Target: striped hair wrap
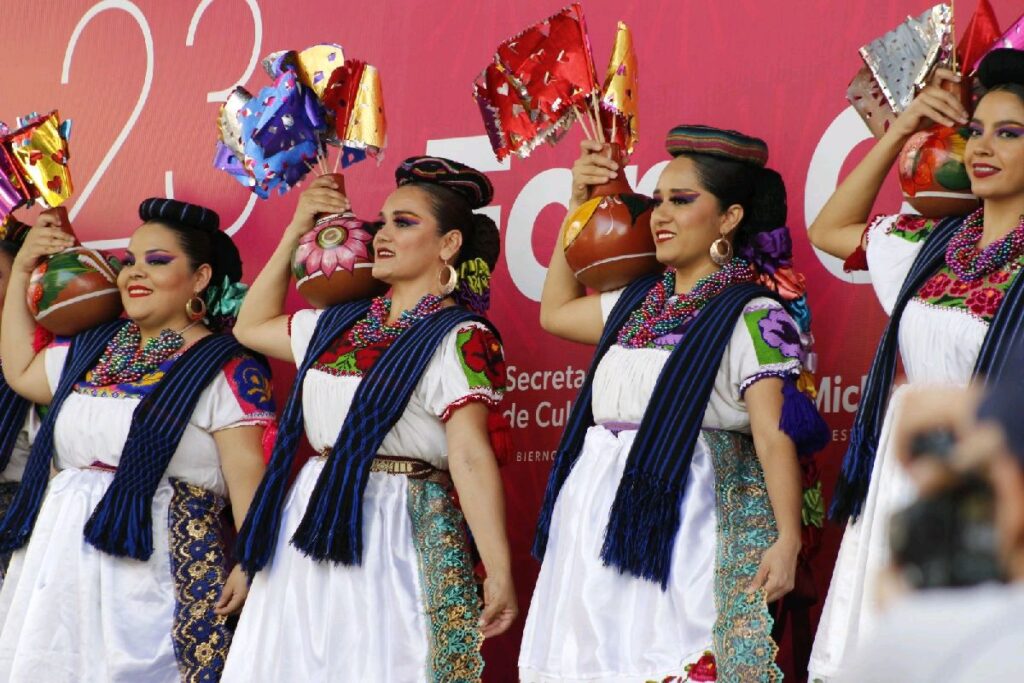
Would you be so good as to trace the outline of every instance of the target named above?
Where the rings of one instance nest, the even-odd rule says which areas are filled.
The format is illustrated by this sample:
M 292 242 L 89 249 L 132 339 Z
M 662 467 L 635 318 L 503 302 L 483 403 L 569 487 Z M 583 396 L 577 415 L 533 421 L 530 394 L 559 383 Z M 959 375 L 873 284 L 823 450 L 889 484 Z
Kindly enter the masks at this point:
M 493 186 L 485 174 L 461 163 L 440 157 L 421 156 L 408 158 L 396 169 L 395 176 L 398 187 L 411 183 L 428 183 L 442 186 L 462 196 L 473 210 L 481 208 L 489 204 L 493 198 Z
M 167 198 L 150 198 L 143 201 L 139 207 L 139 216 L 145 222 L 167 220 L 205 232 L 214 232 L 220 229 L 219 216 L 215 211 L 202 206 Z
M 666 139 L 666 149 L 673 158 L 686 153 L 711 155 L 721 158 L 764 167 L 768 159 L 768 147 L 764 141 L 732 130 L 720 129 L 702 125 L 682 125 L 671 128 Z

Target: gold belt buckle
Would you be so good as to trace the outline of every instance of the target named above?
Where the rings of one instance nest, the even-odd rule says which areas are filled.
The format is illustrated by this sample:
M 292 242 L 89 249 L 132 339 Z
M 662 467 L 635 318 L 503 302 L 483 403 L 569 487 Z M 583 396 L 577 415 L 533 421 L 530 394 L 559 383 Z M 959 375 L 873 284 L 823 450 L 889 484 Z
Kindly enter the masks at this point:
M 370 472 L 382 473 L 394 475 L 404 475 L 415 478 L 432 478 L 441 472 L 428 463 L 420 460 L 390 456 L 377 456 L 371 461 Z M 330 449 L 325 449 L 317 453 L 316 457 L 327 458 L 330 454 Z

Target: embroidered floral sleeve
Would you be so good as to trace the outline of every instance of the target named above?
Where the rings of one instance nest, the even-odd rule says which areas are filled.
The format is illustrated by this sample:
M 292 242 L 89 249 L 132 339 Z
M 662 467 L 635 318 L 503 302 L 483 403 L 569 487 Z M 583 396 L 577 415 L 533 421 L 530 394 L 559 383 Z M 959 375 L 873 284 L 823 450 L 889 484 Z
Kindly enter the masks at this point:
M 883 308 L 887 313 L 891 312 L 906 277 L 927 237 L 935 227 L 936 221 L 915 215 L 883 215 L 875 218 L 869 225 L 867 235 L 866 260 L 871 282 L 877 297 Z
M 222 373 L 207 391 L 212 393 L 208 429 L 212 432 L 234 427 L 247 426 L 266 426 L 274 421 L 275 405 L 269 368 L 254 356 L 247 353 L 238 356 L 228 362 L 224 367 Z
M 801 359 L 803 352 L 799 330 L 794 320 L 777 302 L 767 299 L 759 299 L 748 304 L 743 313 L 742 323 L 749 341 L 741 351 L 739 373 L 739 393 L 741 397 L 748 387 L 759 380 L 769 377 L 781 378 L 800 375 Z
M 915 214 L 901 214 L 888 221 L 885 227 L 885 233 L 913 243 L 924 241 L 934 228 L 938 221 Z
M 504 391 L 505 365 L 502 347 L 495 335 L 488 329 L 480 325 L 470 324 L 456 330 L 453 339 L 449 337 L 449 348 L 445 350 L 445 360 L 438 395 L 431 402 L 436 413 L 442 421 L 446 421 L 456 409 L 473 402 L 482 402 L 493 408 L 499 405 Z

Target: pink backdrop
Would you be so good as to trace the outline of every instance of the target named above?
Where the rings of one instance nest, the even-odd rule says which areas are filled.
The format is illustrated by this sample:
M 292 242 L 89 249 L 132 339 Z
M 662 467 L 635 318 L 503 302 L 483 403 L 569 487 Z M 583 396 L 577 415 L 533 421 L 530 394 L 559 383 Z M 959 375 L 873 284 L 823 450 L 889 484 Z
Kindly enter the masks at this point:
M 136 207 L 143 197 L 165 194 L 215 207 L 241 247 L 250 281 L 269 254 L 296 201 L 296 194 L 259 201 L 211 164 L 218 104 L 236 83 L 254 91 L 269 81 L 257 61 L 268 52 L 323 42 L 340 42 L 348 55 L 369 61 L 380 69 L 389 124 L 387 158 L 379 168 L 367 161 L 348 172 L 347 185 L 358 214 L 374 215 L 393 184 L 393 167 L 406 156 L 430 153 L 461 159 L 491 173 L 497 191 L 493 210 L 503 235 L 503 257 L 495 279 L 493 318 L 503 333 L 509 365 L 507 408 L 518 428 L 516 461 L 503 470 L 520 603 L 525 614 L 537 568 L 528 548 L 552 453 L 591 350 L 547 336 L 539 327 L 537 302 L 548 256 L 561 219 L 580 132 L 574 130 L 558 147 L 538 149 L 530 158 L 498 164 L 489 150 L 470 86 L 500 40 L 561 8 L 559 0 L 523 0 L 503 4 L 462 0 L 377 0 L 373 2 L 254 0 L 70 0 L 48 3 L 5 0 L 0 62 L 6 65 L 0 88 L 0 118 L 12 124 L 16 115 L 55 108 L 74 121 L 71 168 L 77 192 L 69 204 L 78 235 L 106 247 L 118 247 L 137 224 Z M 885 319 L 868 288 L 844 282 L 835 263 L 821 260 L 806 241 L 804 229 L 835 185 L 838 174 L 863 153 L 868 132 L 844 100 L 845 87 L 860 64 L 856 48 L 930 6 L 929 0 L 832 1 L 828 0 L 731 0 L 708 2 L 587 0 L 584 7 L 598 68 L 604 67 L 619 19 L 632 27 L 640 66 L 641 138 L 630 170 L 641 191 L 651 191 L 664 158 L 663 135 L 674 124 L 688 122 L 735 128 L 767 139 L 772 150 L 771 163 L 786 179 L 798 267 L 807 274 L 821 362 L 819 378 L 823 411 L 833 430 L 834 444 L 819 456 L 827 491 L 831 489 L 866 370 Z M 513 681 L 522 618 L 512 632 L 486 644 L 489 681 Z M 815 564 L 816 582 L 824 593 L 840 535 L 838 528 L 828 528 Z M 1011 0 L 992 0 L 1000 22 L 1007 25 L 1021 8 Z M 895 212 L 901 204 L 892 182 L 879 201 L 878 211 Z M 957 3 L 962 28 L 975 1 Z

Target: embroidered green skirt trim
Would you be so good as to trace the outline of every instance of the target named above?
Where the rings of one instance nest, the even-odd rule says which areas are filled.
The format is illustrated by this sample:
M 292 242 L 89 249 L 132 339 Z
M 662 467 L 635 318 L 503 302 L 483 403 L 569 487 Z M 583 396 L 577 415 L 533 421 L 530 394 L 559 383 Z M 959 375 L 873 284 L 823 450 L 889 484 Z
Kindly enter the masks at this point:
M 766 604 L 763 589 L 749 595 L 745 589 L 756 574 L 764 551 L 774 543 L 778 534 L 761 467 L 750 436 L 731 431 L 705 430 L 703 436 L 711 451 L 715 477 L 718 536 L 715 570 L 715 600 L 717 616 L 713 629 L 713 646 L 718 668 L 718 680 L 755 683 L 781 681 L 783 676 L 775 661 L 778 648 L 771 636 L 773 621 Z
M 481 608 L 463 516 L 453 503 L 447 487 L 434 481 L 409 478 L 408 483 L 408 507 L 413 529 L 413 539 L 418 557 L 429 637 L 428 678 L 432 683 L 461 683 L 481 680 L 484 662 L 480 653 L 483 637 L 478 624 Z

